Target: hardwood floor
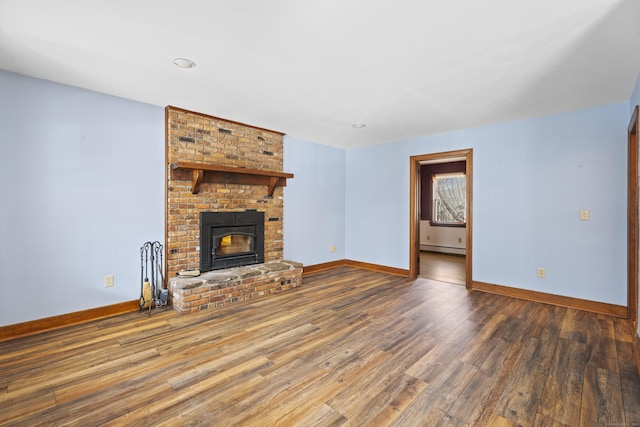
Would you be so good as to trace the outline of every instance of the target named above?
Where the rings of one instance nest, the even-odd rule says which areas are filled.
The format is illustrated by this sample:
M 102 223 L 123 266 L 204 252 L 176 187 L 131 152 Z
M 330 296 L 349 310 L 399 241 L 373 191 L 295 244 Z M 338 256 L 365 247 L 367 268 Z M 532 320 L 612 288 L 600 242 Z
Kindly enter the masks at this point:
M 420 272 L 419 277 L 434 280 L 457 284 L 461 285 L 465 285 L 465 255 L 460 255 L 434 252 L 420 251 Z
M 464 426 L 631 426 L 640 424 L 640 380 L 633 361 L 631 337 L 627 320 L 478 292 L 468 293 L 464 287 L 423 279 L 414 280 L 348 267 L 342 267 L 305 276 L 303 286 L 272 297 L 181 317 L 171 310 L 151 315 L 133 313 L 0 343 L 0 425 L 255 426 Z

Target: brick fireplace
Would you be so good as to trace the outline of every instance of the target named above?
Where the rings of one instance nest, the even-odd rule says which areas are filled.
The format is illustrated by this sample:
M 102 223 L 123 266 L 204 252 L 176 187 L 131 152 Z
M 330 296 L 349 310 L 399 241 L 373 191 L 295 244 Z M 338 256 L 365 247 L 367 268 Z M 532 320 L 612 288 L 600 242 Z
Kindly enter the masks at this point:
M 166 124 L 166 157 L 167 175 L 166 198 L 166 275 L 169 281 L 181 270 L 200 268 L 200 212 L 235 212 L 254 211 L 264 213 L 264 263 L 281 261 L 283 257 L 283 187 L 291 174 L 283 173 L 283 133 L 251 126 L 170 106 L 165 108 Z M 244 176 L 243 180 L 234 179 L 244 170 L 253 171 L 254 175 Z M 214 169 L 197 170 L 193 165 L 205 165 Z

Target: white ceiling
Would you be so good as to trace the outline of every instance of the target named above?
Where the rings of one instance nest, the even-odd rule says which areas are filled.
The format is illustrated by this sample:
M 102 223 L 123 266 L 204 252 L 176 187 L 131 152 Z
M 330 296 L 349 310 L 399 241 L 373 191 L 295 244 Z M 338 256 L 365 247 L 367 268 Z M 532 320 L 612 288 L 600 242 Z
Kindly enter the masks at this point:
M 171 105 L 290 134 L 305 140 L 346 148 L 393 141 L 434 133 L 627 101 L 640 71 L 640 0 L 315 0 L 0 0 L 0 69 L 162 106 Z M 180 69 L 171 62 L 176 57 L 191 58 L 198 66 L 193 69 Z M 364 129 L 353 129 L 353 123 L 367 123 Z

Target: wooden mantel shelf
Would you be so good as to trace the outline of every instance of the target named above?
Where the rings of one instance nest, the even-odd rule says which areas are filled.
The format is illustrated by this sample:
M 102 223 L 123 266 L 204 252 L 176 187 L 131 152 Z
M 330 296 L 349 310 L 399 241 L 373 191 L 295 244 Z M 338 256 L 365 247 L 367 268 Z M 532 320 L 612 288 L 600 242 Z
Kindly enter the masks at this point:
M 215 164 L 178 161 L 170 164 L 171 174 L 171 179 L 178 180 L 192 180 L 192 194 L 198 194 L 201 182 L 208 182 L 234 184 L 265 185 L 268 187 L 268 196 L 272 196 L 277 186 L 286 187 L 286 179 L 295 177 L 290 173 L 257 169 L 219 165 Z

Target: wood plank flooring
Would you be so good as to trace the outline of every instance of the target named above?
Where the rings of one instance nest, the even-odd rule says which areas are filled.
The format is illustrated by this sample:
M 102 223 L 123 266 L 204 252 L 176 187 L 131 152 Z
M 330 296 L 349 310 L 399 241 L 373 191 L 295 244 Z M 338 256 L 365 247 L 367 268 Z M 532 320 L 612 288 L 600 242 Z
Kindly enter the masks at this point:
M 348 267 L 342 267 L 306 276 L 302 287 L 263 299 L 182 317 L 170 310 L 151 315 L 133 313 L 0 343 L 0 425 L 139 426 L 596 426 L 640 426 L 640 379 L 633 363 L 631 336 L 626 320 L 479 292 L 467 292 L 464 287 L 423 279 L 414 280 Z
M 464 285 L 466 279 L 465 274 L 466 268 L 464 255 L 451 254 L 426 251 L 420 251 L 420 272 L 419 277 L 434 280 L 457 284 Z

